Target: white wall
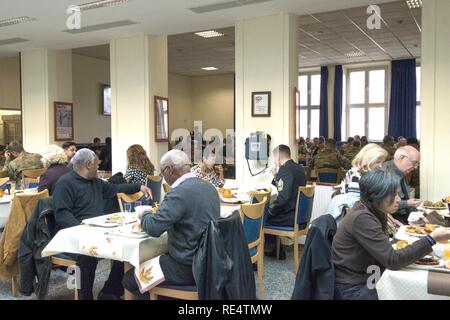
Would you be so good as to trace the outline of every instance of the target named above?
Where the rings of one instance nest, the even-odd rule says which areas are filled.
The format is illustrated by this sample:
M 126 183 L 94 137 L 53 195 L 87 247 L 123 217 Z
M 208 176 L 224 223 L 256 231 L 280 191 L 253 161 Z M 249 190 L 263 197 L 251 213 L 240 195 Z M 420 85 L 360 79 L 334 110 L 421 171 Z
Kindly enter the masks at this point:
M 72 56 L 73 90 L 74 118 L 74 129 L 75 141 L 79 143 L 91 143 L 94 137 L 99 137 L 104 142 L 105 138 L 111 136 L 111 116 L 106 116 L 102 115 L 102 84 L 110 84 L 110 66 L 109 61 L 73 54 Z
M 0 109 L 21 109 L 20 92 L 20 59 L 18 55 L 17 57 L 5 58 L 0 58 Z
M 169 74 L 169 80 L 168 84 L 169 88 L 169 132 L 173 132 L 173 130 L 180 128 L 184 128 L 190 131 L 194 130 L 193 129 L 192 106 L 191 81 L 191 77 L 170 73 Z

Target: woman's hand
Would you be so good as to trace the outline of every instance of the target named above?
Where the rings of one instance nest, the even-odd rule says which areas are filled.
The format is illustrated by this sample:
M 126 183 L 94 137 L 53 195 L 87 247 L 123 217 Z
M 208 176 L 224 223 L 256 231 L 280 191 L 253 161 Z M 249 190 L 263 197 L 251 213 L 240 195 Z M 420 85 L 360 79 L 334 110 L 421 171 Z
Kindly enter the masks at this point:
M 143 185 L 142 185 L 140 189 L 141 192 L 143 192 L 147 200 L 152 199 L 153 199 L 152 195 L 152 191 L 147 186 Z

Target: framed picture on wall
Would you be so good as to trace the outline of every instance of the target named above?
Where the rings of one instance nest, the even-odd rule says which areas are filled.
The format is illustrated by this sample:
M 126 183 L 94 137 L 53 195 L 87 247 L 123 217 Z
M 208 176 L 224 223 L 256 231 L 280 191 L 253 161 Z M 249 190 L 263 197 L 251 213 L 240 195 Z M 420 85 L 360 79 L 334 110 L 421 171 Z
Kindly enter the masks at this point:
M 155 142 L 168 142 L 168 114 L 169 110 L 168 109 L 169 107 L 168 98 L 156 96 L 154 97 L 155 119 Z
M 54 112 L 55 134 L 55 141 L 65 141 L 74 139 L 73 120 L 73 104 L 65 102 L 54 102 Z
M 272 92 L 269 91 L 265 92 L 252 92 L 252 117 L 270 117 L 271 113 L 271 93 Z

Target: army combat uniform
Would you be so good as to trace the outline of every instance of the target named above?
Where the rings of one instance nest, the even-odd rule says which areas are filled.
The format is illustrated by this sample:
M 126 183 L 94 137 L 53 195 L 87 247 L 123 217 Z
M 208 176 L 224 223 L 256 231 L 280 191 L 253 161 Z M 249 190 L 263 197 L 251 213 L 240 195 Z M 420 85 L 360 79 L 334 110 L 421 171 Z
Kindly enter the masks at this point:
M 306 175 L 301 165 L 297 164 L 292 160 L 288 160 L 280 167 L 277 174 L 271 183 L 277 187 L 278 193 L 276 200 L 271 204 L 266 223 L 271 225 L 284 226 L 294 226 L 296 199 L 297 201 L 298 187 L 306 185 Z
M 361 149 L 358 147 L 351 145 L 344 149 L 343 156 L 350 161 L 352 161 L 359 152 Z
M 3 170 L 8 171 L 8 175 L 10 179 L 16 182 L 16 188 L 21 188 L 22 178 L 22 172 L 23 170 L 44 168 L 41 160 L 42 156 L 38 154 L 28 153 L 23 151 L 18 157 L 13 160 L 5 162 L 5 165 Z
M 317 154 L 313 161 L 313 165 L 315 169 L 326 168 L 332 168 L 336 169 L 343 168 L 348 171 L 351 167 L 351 162 L 346 158 L 339 154 L 338 152 L 329 150 L 330 149 L 325 148 Z
M 392 160 L 396 151 L 395 147 L 392 146 L 388 144 L 381 144 L 380 146 L 388 152 L 388 156 L 386 160 L 387 161 Z

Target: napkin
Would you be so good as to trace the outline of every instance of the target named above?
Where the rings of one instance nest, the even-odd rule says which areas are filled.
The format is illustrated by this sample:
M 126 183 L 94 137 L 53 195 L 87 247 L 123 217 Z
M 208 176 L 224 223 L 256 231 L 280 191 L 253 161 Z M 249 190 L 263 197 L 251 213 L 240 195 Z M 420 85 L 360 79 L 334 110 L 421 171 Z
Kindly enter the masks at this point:
M 427 286 L 427 290 L 428 294 L 441 295 L 450 296 L 450 273 L 446 273 L 437 271 L 429 271 L 428 274 Z
M 142 294 L 150 290 L 154 287 L 165 281 L 164 275 L 159 262 L 160 256 L 151 259 L 140 264 L 139 268 L 135 268 L 135 278 L 139 286 L 139 289 Z
M 425 219 L 431 224 L 435 224 L 443 226 L 447 225 L 446 224 L 445 218 L 442 216 L 436 211 L 432 211 L 424 215 Z
M 408 218 L 408 222 L 410 223 L 417 224 L 422 223 L 424 222 L 423 217 L 424 219 L 424 215 L 423 212 L 417 211 L 413 212 L 411 212 Z

